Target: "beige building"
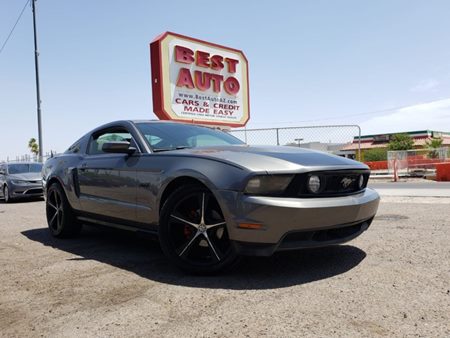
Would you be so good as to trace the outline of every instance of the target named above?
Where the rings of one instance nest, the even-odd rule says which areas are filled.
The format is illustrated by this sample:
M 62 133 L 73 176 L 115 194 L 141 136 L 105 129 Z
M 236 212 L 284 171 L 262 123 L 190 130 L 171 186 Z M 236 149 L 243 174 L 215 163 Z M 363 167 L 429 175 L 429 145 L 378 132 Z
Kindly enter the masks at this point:
M 414 142 L 414 149 L 421 149 L 427 147 L 426 143 L 435 138 L 443 138 L 443 147 L 450 147 L 450 132 L 443 132 L 427 130 L 422 131 L 416 131 L 393 133 L 370 135 L 365 135 L 360 137 L 361 160 L 364 161 L 364 153 L 368 150 L 376 148 L 387 148 L 388 145 L 393 136 L 397 134 L 408 134 Z M 359 146 L 357 135 L 351 144 L 346 145 L 340 150 L 343 152 L 349 154 L 354 154 L 356 159 L 357 157 Z

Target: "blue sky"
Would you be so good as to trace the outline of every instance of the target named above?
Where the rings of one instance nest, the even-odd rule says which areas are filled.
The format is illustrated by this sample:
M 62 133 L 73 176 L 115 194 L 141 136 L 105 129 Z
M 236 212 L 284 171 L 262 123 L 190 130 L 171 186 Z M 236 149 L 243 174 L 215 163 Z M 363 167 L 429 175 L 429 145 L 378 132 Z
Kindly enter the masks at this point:
M 450 1 L 389 0 L 381 1 L 235 1 L 220 2 L 204 1 L 73 1 L 37 0 L 44 146 L 44 151 L 63 151 L 79 136 L 102 123 L 118 119 L 153 119 L 150 77 L 149 43 L 163 31 L 171 31 L 243 50 L 249 60 L 250 80 L 251 116 L 248 128 L 356 123 L 361 125 L 363 134 L 426 129 L 450 131 Z M 27 144 L 30 137 L 37 137 L 36 106 L 31 7 L 27 8 L 13 35 L 0 56 L 0 159 L 28 153 Z M 0 0 L 0 44 L 4 41 L 26 0 Z

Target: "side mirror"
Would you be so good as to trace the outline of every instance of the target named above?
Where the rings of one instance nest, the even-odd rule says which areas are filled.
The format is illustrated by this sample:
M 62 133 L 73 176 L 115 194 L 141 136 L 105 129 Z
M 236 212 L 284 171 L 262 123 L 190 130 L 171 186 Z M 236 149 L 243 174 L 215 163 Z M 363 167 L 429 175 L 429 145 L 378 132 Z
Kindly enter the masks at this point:
M 105 142 L 102 146 L 102 150 L 107 153 L 125 153 L 130 155 L 136 152 L 136 148 L 130 146 L 130 142 L 124 141 L 112 141 L 108 142 Z

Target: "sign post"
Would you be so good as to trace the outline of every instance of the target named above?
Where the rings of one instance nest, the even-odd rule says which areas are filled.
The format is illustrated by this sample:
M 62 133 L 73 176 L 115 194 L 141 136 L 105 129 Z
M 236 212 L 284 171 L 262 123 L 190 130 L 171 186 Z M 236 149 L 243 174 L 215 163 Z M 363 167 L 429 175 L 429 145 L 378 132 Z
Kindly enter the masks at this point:
M 248 62 L 242 51 L 169 32 L 167 32 L 156 38 L 150 45 L 151 55 L 153 106 L 155 114 L 162 120 L 170 120 L 229 127 L 244 127 L 250 118 L 249 101 Z

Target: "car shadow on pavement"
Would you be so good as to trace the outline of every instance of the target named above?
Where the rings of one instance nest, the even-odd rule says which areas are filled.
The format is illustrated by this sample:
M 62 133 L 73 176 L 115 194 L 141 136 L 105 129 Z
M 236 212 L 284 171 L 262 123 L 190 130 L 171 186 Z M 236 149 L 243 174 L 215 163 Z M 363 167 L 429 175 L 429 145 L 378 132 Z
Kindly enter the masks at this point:
M 25 231 L 21 233 L 32 241 L 39 242 L 46 246 L 73 254 L 75 257 L 69 258 L 70 261 L 87 260 L 93 260 L 126 270 L 148 279 L 164 283 L 192 287 L 241 290 L 281 288 L 313 282 L 345 273 L 355 267 L 366 257 L 366 253 L 359 248 L 349 245 L 332 246 L 323 248 L 278 253 L 270 257 L 243 257 L 241 261 L 231 269 L 218 275 L 208 276 L 187 275 L 173 266 L 163 254 L 156 239 L 146 234 L 137 234 L 111 229 L 105 229 L 93 227 L 85 227 L 78 238 L 68 239 L 57 239 L 52 237 L 47 228 L 40 228 Z
M 36 202 L 40 202 L 44 200 L 44 198 L 42 197 L 30 197 L 26 198 L 18 198 L 11 200 L 7 203 L 5 202 L 4 198 L 0 198 L 0 204 L 6 205 L 11 204 L 29 203 Z

